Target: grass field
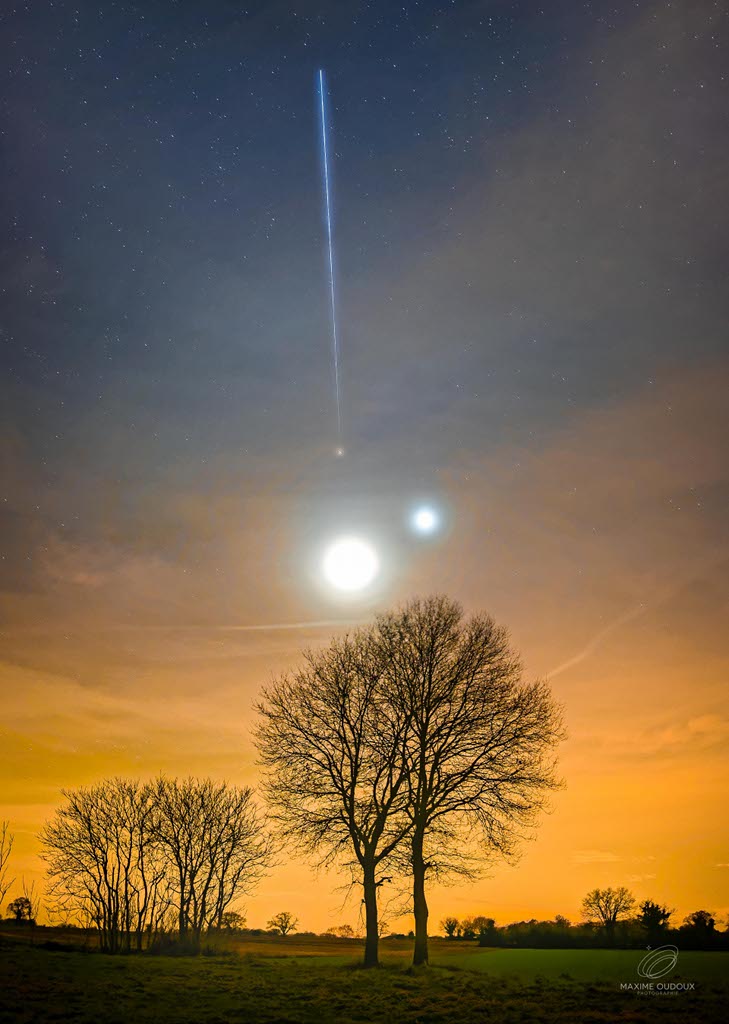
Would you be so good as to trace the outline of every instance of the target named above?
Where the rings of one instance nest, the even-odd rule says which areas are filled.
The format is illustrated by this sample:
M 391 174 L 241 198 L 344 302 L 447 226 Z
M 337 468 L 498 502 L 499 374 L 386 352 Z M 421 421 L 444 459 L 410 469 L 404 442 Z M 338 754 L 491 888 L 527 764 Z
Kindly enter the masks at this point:
M 158 1024 L 272 1024 L 276 1022 L 296 1024 L 351 1024 L 369 1021 L 416 1024 L 518 1024 L 586 1024 L 676 1022 L 717 1024 L 726 1020 L 729 1006 L 728 958 L 719 953 L 682 953 L 673 979 L 695 983 L 696 990 L 672 996 L 642 995 L 620 991 L 620 981 L 638 981 L 636 966 L 641 954 L 633 951 L 482 950 L 463 943 L 433 942 L 431 968 L 414 972 L 408 969 L 409 942 L 383 941 L 383 967 L 373 972 L 358 968 L 359 945 L 312 940 L 300 941 L 295 938 L 280 941 L 264 940 L 240 942 L 227 955 L 193 958 L 137 956 L 114 958 L 88 952 L 49 950 L 5 939 L 0 947 L 0 1024 L 31 1024 L 60 1021 L 75 1024 Z

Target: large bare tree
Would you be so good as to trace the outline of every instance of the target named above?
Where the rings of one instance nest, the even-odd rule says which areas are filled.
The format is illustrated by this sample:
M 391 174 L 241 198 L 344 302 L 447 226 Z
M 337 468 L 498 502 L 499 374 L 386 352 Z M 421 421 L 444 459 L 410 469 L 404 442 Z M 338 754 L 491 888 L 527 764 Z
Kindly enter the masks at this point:
M 484 859 L 513 854 L 521 838 L 530 833 L 548 793 L 557 787 L 553 751 L 563 734 L 560 710 L 545 683 L 524 683 L 520 662 L 511 648 L 507 632 L 484 614 L 465 620 L 461 606 L 443 596 L 412 601 L 398 611 L 377 617 L 374 641 L 381 661 L 386 667 L 379 701 L 408 723 L 404 755 L 408 793 L 405 809 L 410 823 L 408 857 L 412 878 L 412 897 L 415 922 L 414 965 L 428 963 L 426 876 L 455 872 L 474 877 Z
M 351 868 L 362 885 L 366 927 L 365 966 L 378 964 L 378 888 L 383 883 L 382 865 L 406 836 L 410 824 L 404 812 L 408 791 L 404 746 L 409 722 L 401 708 L 381 703 L 379 694 L 384 666 L 377 647 L 373 645 L 371 631 L 360 631 L 318 652 L 306 654 L 303 667 L 266 688 L 258 708 L 261 718 L 255 735 L 265 773 L 263 790 L 285 843 L 315 856 L 323 866 L 337 862 Z
M 206 779 L 189 778 L 182 780 L 160 777 L 153 787 L 155 810 L 153 836 L 163 858 L 165 875 L 177 916 L 179 936 L 198 949 L 203 932 L 212 927 L 221 928 L 224 914 L 235 899 L 249 892 L 260 879 L 271 860 L 271 843 L 253 799 L 252 790 Z

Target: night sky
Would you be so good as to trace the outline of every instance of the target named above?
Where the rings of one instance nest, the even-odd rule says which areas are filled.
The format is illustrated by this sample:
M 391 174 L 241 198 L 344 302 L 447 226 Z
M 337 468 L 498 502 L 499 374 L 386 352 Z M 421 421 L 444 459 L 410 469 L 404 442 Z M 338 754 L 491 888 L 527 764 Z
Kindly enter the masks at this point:
M 727 828 L 708 814 L 726 777 L 729 566 L 727 433 L 728 336 L 729 16 L 722 2 L 526 2 L 252 4 L 18 2 L 0 15 L 3 134 L 0 375 L 0 683 L 7 692 L 0 727 L 1 816 L 13 820 L 29 875 L 38 870 L 34 833 L 61 789 L 115 773 L 196 772 L 252 782 L 256 774 L 248 730 L 258 687 L 336 630 L 414 595 L 443 591 L 509 625 L 530 673 L 550 677 L 567 708 L 571 738 L 562 757 L 568 787 L 525 866 L 473 890 L 449 891 L 441 908 L 510 916 L 569 912 L 595 884 L 623 884 L 689 912 L 697 901 L 729 910 Z M 328 76 L 345 458 L 337 459 L 316 78 L 321 67 Z M 355 600 L 331 593 L 319 580 L 320 547 L 343 529 L 371 537 L 383 562 L 377 586 Z M 293 867 L 265 884 L 260 918 L 302 892 Z M 429 541 L 411 536 L 405 519 L 418 500 L 434 503 L 444 527 Z M 668 808 L 701 825 L 702 843 L 689 854 L 670 827 Z M 546 896 L 538 880 L 548 863 L 573 866 Z M 302 900 L 290 909 L 316 927 L 332 924 Z M 648 806 L 640 801 L 652 784 L 661 794 Z

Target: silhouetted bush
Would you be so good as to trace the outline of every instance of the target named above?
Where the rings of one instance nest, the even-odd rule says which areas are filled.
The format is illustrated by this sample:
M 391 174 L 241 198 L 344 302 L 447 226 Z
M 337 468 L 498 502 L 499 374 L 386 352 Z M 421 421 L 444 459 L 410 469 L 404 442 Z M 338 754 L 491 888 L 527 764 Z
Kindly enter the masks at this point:
M 645 929 L 638 918 L 617 922 L 612 931 L 603 927 L 587 923 L 572 924 L 560 917 L 550 921 L 528 920 L 493 928 L 478 937 L 478 946 L 514 948 L 609 948 L 644 949 L 647 943 Z M 698 921 L 687 919 L 687 923 L 676 929 L 664 928 L 660 937 L 661 943 L 675 944 L 679 949 L 712 950 L 729 949 L 729 931 L 722 932 L 707 926 L 706 918 L 700 917 Z

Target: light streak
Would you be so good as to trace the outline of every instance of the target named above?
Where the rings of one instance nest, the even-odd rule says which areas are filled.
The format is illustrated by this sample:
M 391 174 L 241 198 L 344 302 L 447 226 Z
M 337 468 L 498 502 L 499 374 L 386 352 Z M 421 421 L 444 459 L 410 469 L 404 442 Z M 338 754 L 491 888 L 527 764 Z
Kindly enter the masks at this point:
M 339 351 L 337 329 L 333 245 L 329 165 L 329 151 L 327 137 L 324 72 L 322 68 L 318 72 L 324 176 L 325 210 L 327 233 L 329 277 L 330 307 L 333 363 L 336 409 L 338 453 L 341 451 L 341 435 L 342 431 L 339 368 Z
M 704 577 L 717 566 L 722 564 L 729 555 L 729 548 L 718 548 L 707 558 L 696 562 L 687 574 L 681 574 L 672 581 L 652 595 L 649 601 L 639 603 L 628 609 L 597 632 L 580 651 L 547 673 L 545 678 L 549 680 L 579 664 L 591 656 L 600 645 L 614 632 L 640 617 L 650 610 L 654 611 L 673 599 L 685 588 Z

